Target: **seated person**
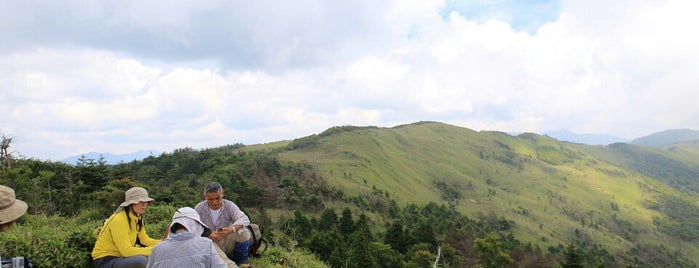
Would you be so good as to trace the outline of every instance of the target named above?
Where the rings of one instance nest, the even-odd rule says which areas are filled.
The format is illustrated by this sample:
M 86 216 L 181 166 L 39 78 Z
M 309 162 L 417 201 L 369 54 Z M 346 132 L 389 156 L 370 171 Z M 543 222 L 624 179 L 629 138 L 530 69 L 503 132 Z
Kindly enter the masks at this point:
M 152 238 L 147 235 L 145 225 L 143 220 L 143 216 L 149 204 L 155 200 L 150 198 L 146 190 L 140 187 L 133 187 L 125 192 L 125 200 L 105 222 L 98 236 L 94 247 L 91 254 L 95 268 L 107 267 L 111 268 L 128 267 L 146 267 L 152 248 L 162 240 Z
M 205 200 L 196 205 L 195 209 L 201 217 L 203 223 L 215 230 L 209 237 L 213 240 L 226 255 L 238 265 L 242 267 L 246 267 L 248 263 L 248 252 L 251 241 L 251 234 L 246 226 L 250 224 L 248 216 L 233 202 L 224 198 L 224 192 L 221 185 L 217 182 L 210 182 L 205 185 L 204 190 L 204 196 Z
M 174 215 L 172 222 L 168 230 L 169 232 L 165 241 L 155 246 L 149 259 L 148 264 L 148 268 L 169 267 L 191 267 L 222 268 L 229 267 L 220 257 L 215 245 L 213 241 L 207 237 L 211 232 L 207 225 L 202 222 L 198 214 L 193 208 L 188 207 L 184 207 L 177 210 Z

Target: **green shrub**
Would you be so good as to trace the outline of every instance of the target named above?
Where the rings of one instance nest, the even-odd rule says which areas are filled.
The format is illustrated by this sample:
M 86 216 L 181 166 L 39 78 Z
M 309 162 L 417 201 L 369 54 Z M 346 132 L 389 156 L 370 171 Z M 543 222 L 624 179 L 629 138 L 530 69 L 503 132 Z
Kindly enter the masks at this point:
M 94 226 L 90 224 L 77 224 L 76 220 L 63 218 L 56 216 L 51 217 L 31 215 L 25 215 L 13 228 L 0 234 L 0 240 L 4 243 L 0 244 L 0 250 L 5 257 L 16 256 L 24 256 L 31 259 L 35 267 L 91 267 L 91 262 L 90 252 L 94 244 L 94 237 L 92 233 Z
M 96 237 L 95 229 L 100 227 L 104 219 L 94 218 L 98 216 L 94 213 L 84 209 L 75 218 L 68 218 L 57 216 L 25 215 L 21 217 L 12 229 L 0 233 L 0 251 L 4 257 L 19 256 L 24 256 L 31 259 L 35 267 L 92 267 L 91 253 Z M 148 234 L 155 239 L 160 238 L 167 227 L 176 208 L 168 205 L 150 206 L 146 214 L 146 226 Z
M 321 261 L 313 254 L 303 249 L 299 248 L 292 251 L 287 251 L 280 247 L 269 246 L 271 247 L 259 258 L 251 258 L 251 263 L 254 267 L 259 268 L 282 267 L 286 267 L 291 268 L 295 267 L 312 268 L 328 268 L 329 266 Z

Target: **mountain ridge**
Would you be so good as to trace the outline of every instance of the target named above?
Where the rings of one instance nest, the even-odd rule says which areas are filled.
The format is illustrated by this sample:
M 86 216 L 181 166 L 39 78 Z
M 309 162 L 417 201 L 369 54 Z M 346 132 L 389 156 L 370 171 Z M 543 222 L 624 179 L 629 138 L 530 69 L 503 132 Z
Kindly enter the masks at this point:
M 339 187 L 348 195 L 363 199 L 371 198 L 373 192 L 383 192 L 401 203 L 420 202 L 446 202 L 456 206 L 459 211 L 474 217 L 484 214 L 504 215 L 516 223 L 515 234 L 526 242 L 564 243 L 574 231 L 579 230 L 615 252 L 645 244 L 656 244 L 679 231 L 672 226 L 695 229 L 695 224 L 678 215 L 660 209 L 678 202 L 694 211 L 698 210 L 695 202 L 676 200 L 691 200 L 696 194 L 695 167 L 686 165 L 693 163 L 668 150 L 627 145 L 621 146 L 595 146 L 563 142 L 544 135 L 525 133 L 514 136 L 501 132 L 472 130 L 437 122 L 420 122 L 390 128 L 345 126 L 331 128 L 317 135 L 312 135 L 286 142 L 244 147 L 240 150 L 277 150 L 277 156 L 285 161 L 304 163 L 315 167 L 318 176 Z M 680 248 L 672 246 L 690 256 L 699 256 L 699 246 Z M 672 168 L 655 173 L 653 165 L 658 159 Z M 693 232 L 682 237 L 690 240 L 699 239 L 699 234 Z M 666 172 L 675 172 L 666 180 L 658 179 Z
M 667 130 L 658 132 L 631 140 L 606 134 L 575 133 L 565 129 L 551 130 L 540 133 L 540 135 L 548 136 L 557 140 L 562 141 L 591 145 L 607 145 L 615 143 L 631 143 L 636 145 L 658 147 L 665 146 L 680 142 L 699 140 L 699 138 L 696 139 L 686 138 L 673 139 L 674 136 L 665 137 L 664 134 L 671 133 L 675 130 Z M 105 163 L 112 165 L 122 162 L 129 162 L 135 160 L 141 160 L 149 156 L 154 156 L 162 153 L 155 150 L 142 150 L 123 154 L 115 154 L 108 152 L 90 152 L 83 154 L 71 156 L 58 161 L 68 164 L 76 164 L 81 157 L 85 156 L 86 159 L 98 160 L 104 158 Z M 663 136 L 666 141 L 658 142 L 653 141 L 657 135 Z M 508 134 L 515 136 L 523 133 L 521 132 L 514 132 Z M 681 129 L 684 130 L 695 131 L 690 129 Z M 398 127 L 405 125 L 399 125 Z
M 669 129 L 638 138 L 634 139 L 629 143 L 641 146 L 660 147 L 670 145 L 677 143 L 699 141 L 699 131 L 690 129 Z
M 623 138 L 605 134 L 595 134 L 583 133 L 585 134 L 575 133 L 565 129 L 554 131 L 546 131 L 541 134 L 554 138 L 558 140 L 563 141 L 578 143 L 592 145 L 607 145 L 615 143 L 624 142 L 628 142 L 628 139 Z

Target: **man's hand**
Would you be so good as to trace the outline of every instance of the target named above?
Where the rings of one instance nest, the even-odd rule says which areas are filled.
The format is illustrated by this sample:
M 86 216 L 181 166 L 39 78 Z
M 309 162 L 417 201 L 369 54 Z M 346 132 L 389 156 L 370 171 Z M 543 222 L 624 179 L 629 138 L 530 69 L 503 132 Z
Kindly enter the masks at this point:
M 215 242 L 221 241 L 219 240 L 223 239 L 226 236 L 237 231 L 238 230 L 242 229 L 244 227 L 241 225 L 234 225 L 230 227 L 221 227 L 219 228 L 208 237 Z
M 232 229 L 231 232 L 235 232 L 240 231 L 243 227 L 243 225 L 233 225 L 231 229 Z
M 231 228 L 226 227 L 223 227 L 219 228 L 209 236 L 214 242 L 217 242 L 224 238 L 224 237 L 232 232 Z

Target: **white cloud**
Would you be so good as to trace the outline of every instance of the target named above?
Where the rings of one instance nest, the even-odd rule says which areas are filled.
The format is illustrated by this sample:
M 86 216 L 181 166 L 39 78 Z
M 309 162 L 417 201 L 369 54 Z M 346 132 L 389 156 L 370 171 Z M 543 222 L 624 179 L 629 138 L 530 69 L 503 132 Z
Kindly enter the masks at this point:
M 691 13 L 698 5 L 691 1 L 563 1 L 559 17 L 530 32 L 504 22 L 455 11 L 440 15 L 446 5 L 454 5 L 453 1 L 398 1 L 391 3 L 360 2 L 339 4 L 311 1 L 282 7 L 265 1 L 257 3 L 217 2 L 192 6 L 187 2 L 175 2 L 162 10 L 163 2 L 71 5 L 55 6 L 57 13 L 48 13 L 50 5 L 37 10 L 33 20 L 11 14 L 31 11 L 14 6 L 0 12 L 0 22 L 9 26 L 0 31 L 0 38 L 11 41 L 0 45 L 0 112 L 8 116 L 1 122 L 0 131 L 15 137 L 15 150 L 30 157 L 57 159 L 90 151 L 122 153 L 151 149 L 165 151 L 183 147 L 201 148 L 242 142 L 247 144 L 297 138 L 340 125 L 371 125 L 387 127 L 424 120 L 442 121 L 474 129 L 539 132 L 564 128 L 583 133 L 603 133 L 632 138 L 669 128 L 699 128 L 699 112 L 692 100 L 699 81 L 696 64 L 699 59 L 699 38 L 691 34 L 699 19 Z M 37 30 L 37 36 L 28 35 L 28 29 Z

